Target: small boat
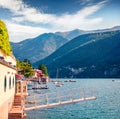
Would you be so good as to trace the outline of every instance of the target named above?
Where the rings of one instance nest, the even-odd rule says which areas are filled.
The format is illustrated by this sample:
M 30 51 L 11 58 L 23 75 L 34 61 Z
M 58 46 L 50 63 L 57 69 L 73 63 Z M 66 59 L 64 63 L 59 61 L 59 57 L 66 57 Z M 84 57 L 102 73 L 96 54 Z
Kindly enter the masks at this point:
M 37 102 L 35 101 L 26 101 L 25 104 L 35 104 Z
M 56 81 L 55 83 L 56 87 L 61 87 L 63 85 L 62 82 Z
M 38 87 L 34 87 L 31 89 L 48 89 L 48 87 L 46 86 L 42 86 Z
M 46 86 L 42 86 L 39 88 L 44 89 L 48 89 L 48 87 Z
M 120 80 L 112 80 L 112 82 L 120 82 Z
M 27 89 L 30 90 L 31 90 L 33 85 L 31 84 L 27 84 Z
M 63 85 L 62 82 L 62 81 L 57 80 L 53 83 L 57 86 L 55 87 L 61 87 Z M 56 80 L 59 76 L 58 75 L 58 69 L 57 67 L 56 76 Z
M 66 80 L 63 82 L 77 82 L 74 80 Z

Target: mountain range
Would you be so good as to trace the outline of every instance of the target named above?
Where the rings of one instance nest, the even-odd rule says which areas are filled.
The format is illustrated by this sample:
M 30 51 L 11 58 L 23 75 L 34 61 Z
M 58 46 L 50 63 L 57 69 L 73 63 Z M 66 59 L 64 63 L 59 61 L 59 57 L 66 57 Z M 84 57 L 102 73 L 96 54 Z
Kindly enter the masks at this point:
M 61 32 L 56 32 L 55 34 L 62 36 L 62 37 L 67 39 L 70 40 L 80 35 L 91 33 L 95 33 L 104 32 L 111 31 L 120 30 L 120 26 L 116 26 L 114 27 L 105 29 L 91 30 L 84 30 L 76 29 L 71 31 Z
M 71 40 L 62 46 L 53 53 L 44 59 L 39 61 L 34 64 L 36 66 L 43 63 L 46 64 L 47 67 L 49 72 L 50 77 L 55 78 L 57 69 L 59 72 L 59 78 L 105 78 L 109 78 L 116 77 L 116 78 L 120 77 L 120 34 L 120 30 L 114 30 L 113 28 L 113 31 L 101 32 L 96 33 L 92 33 L 81 35 Z
M 26 58 L 30 60 L 31 62 L 32 63 L 33 63 L 40 60 L 40 59 L 44 58 L 53 52 L 58 48 L 67 42 L 67 41 L 69 41 L 61 36 L 56 35 L 52 33 L 46 33 L 44 34 L 43 34 L 35 38 L 31 39 L 29 39 L 16 43 L 11 42 L 11 45 L 13 49 L 13 52 L 17 59 L 22 60 L 26 59 Z
M 35 38 L 23 40 L 23 41 L 17 43 L 11 42 L 11 45 L 13 49 L 13 52 L 17 59 L 22 60 L 26 59 L 26 58 L 30 60 L 32 64 L 33 63 L 34 63 L 38 61 L 43 59 L 51 54 L 63 45 L 76 37 L 80 35 L 91 33 L 97 33 L 101 32 L 112 31 L 119 30 L 120 28 L 120 26 L 118 26 L 108 29 L 94 30 L 88 31 L 77 29 L 71 31 L 63 32 L 50 33 L 46 33 L 42 34 Z

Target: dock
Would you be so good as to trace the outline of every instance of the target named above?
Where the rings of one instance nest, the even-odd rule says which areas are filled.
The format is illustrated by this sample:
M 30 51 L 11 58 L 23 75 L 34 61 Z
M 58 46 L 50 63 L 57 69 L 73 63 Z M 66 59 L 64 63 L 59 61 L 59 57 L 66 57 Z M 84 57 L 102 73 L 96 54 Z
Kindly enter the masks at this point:
M 94 95 L 93 97 L 85 98 L 76 99 L 72 100 L 65 101 L 54 103 L 42 105 L 36 106 L 25 108 L 26 111 L 37 109 L 50 108 L 62 105 L 70 104 L 79 102 L 84 101 L 95 100 L 96 98 Z
M 27 97 L 26 102 L 25 108 L 24 110 L 26 111 L 38 109 L 48 108 L 52 108 L 58 106 L 69 104 L 76 103 L 80 102 L 94 100 L 98 98 L 95 95 L 94 97 L 94 93 L 96 92 L 91 89 L 82 88 L 80 89 L 74 89 L 58 92 L 54 92 L 43 94 L 39 94 L 31 96 L 29 96 Z

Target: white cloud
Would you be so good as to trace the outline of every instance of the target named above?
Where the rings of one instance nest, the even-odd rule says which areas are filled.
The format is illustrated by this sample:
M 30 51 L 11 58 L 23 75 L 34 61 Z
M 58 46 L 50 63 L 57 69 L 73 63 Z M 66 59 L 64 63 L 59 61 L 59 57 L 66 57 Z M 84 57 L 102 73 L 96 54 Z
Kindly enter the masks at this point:
M 86 5 L 89 6 L 95 4 L 95 2 L 99 2 L 95 0 L 77 0 L 76 2 L 82 5 Z M 110 0 L 100 0 L 98 1 L 102 3 L 103 1 L 105 3 L 109 1 Z
M 39 36 L 37 35 L 45 32 L 49 32 L 47 29 L 36 27 L 21 25 L 17 24 L 9 22 L 10 21 L 6 21 L 6 24 L 8 29 L 10 40 L 11 41 L 16 42 L 29 38 L 33 38 L 37 36 Z
M 17 14 L 21 11 L 25 9 L 27 6 L 21 1 L 23 0 L 0 0 L 0 5 L 2 8 L 6 8 L 10 10 L 12 12 Z
M 86 28 L 86 29 L 90 28 L 88 27 L 91 26 L 95 24 L 97 24 L 101 22 L 102 22 L 102 18 L 93 18 L 91 19 L 87 17 L 90 15 L 91 15 L 102 7 L 102 4 L 101 3 L 96 5 L 88 7 L 87 7 L 79 11 L 75 14 L 70 15 L 68 14 L 62 16 L 58 18 L 55 18 L 58 20 L 54 20 L 54 22 L 55 26 L 56 26 L 65 30 L 66 28 L 67 30 L 70 29 L 80 28 L 84 29 Z
M 89 16 L 93 14 L 100 9 L 104 5 L 106 1 L 101 2 L 95 5 L 89 6 L 86 7 L 73 14 L 64 14 L 60 16 L 55 15 L 51 14 L 46 14 L 38 10 L 27 5 L 21 0 L 0 0 L 0 7 L 9 9 L 13 14 L 12 21 L 13 23 L 7 22 L 7 24 L 9 31 L 12 42 L 13 41 L 17 40 L 16 41 L 21 39 L 22 40 L 29 37 L 33 37 L 40 34 L 41 33 L 51 31 L 51 32 L 58 31 L 72 30 L 77 28 L 84 29 L 89 29 L 97 24 L 99 24 L 102 22 L 102 18 L 88 18 Z M 22 22 L 25 22 L 23 21 L 34 23 L 46 25 L 46 24 L 51 26 L 51 28 L 47 29 L 46 29 L 42 27 L 38 28 L 29 26 L 24 26 L 19 24 Z M 89 0 L 87 0 L 88 3 Z M 16 23 L 18 24 L 15 24 Z
M 28 6 L 29 5 L 24 4 L 21 0 L 0 0 L 0 6 L 3 6 L 1 7 L 6 8 L 13 12 L 16 15 L 22 15 L 20 16 L 14 16 L 13 19 L 14 20 L 18 22 L 19 20 L 19 22 L 26 21 L 38 23 L 42 23 L 44 24 L 48 23 L 54 25 L 54 23 L 60 23 L 55 21 L 58 21 L 56 20 L 60 21 L 64 21 L 64 20 L 68 22 L 73 20 L 74 19 L 78 19 L 76 20 L 83 19 L 84 19 L 98 10 L 104 5 L 105 1 L 98 3 L 97 5 L 89 6 L 85 8 L 84 8 L 76 13 L 71 15 L 72 14 L 67 14 L 59 16 L 59 17 L 55 15 L 51 14 L 46 14 L 42 13 L 36 9 Z M 60 24 L 61 26 L 61 23 Z
M 94 0 L 80 0 L 76 1 L 76 2 L 82 5 L 91 4 L 93 4 Z

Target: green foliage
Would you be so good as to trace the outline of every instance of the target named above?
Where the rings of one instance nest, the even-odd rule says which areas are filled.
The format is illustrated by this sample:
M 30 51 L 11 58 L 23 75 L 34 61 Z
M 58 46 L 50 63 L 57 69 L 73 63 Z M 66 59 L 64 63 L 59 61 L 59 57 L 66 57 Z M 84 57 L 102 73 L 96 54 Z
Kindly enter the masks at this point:
M 60 69 L 59 72 L 59 78 L 69 77 L 76 78 L 104 78 L 108 77 L 109 78 L 113 77 L 116 78 L 120 77 L 120 30 L 116 31 L 114 31 L 99 33 L 88 34 L 82 35 L 70 41 L 63 46 L 61 47 L 55 52 L 46 58 L 40 61 L 39 64 L 43 63 L 46 64 L 47 68 L 48 68 L 49 74 L 51 78 L 55 78 L 56 76 L 56 70 L 57 68 Z
M 22 74 L 26 77 L 28 78 L 29 77 L 33 75 L 34 73 L 33 67 L 32 66 L 29 60 L 27 59 L 26 58 L 23 62 L 18 60 L 17 61 L 17 67 L 18 69 L 21 73 Z
M 47 76 L 48 76 L 48 73 L 47 68 L 45 64 L 41 64 L 38 68 L 38 69 L 42 70 L 43 73 Z
M 24 59 L 24 61 L 22 62 L 24 62 L 31 65 L 30 60 L 28 59 Z
M 8 33 L 7 29 L 3 21 L 0 20 L 0 48 L 5 54 L 10 55 L 12 50 L 12 49 L 10 45 Z

